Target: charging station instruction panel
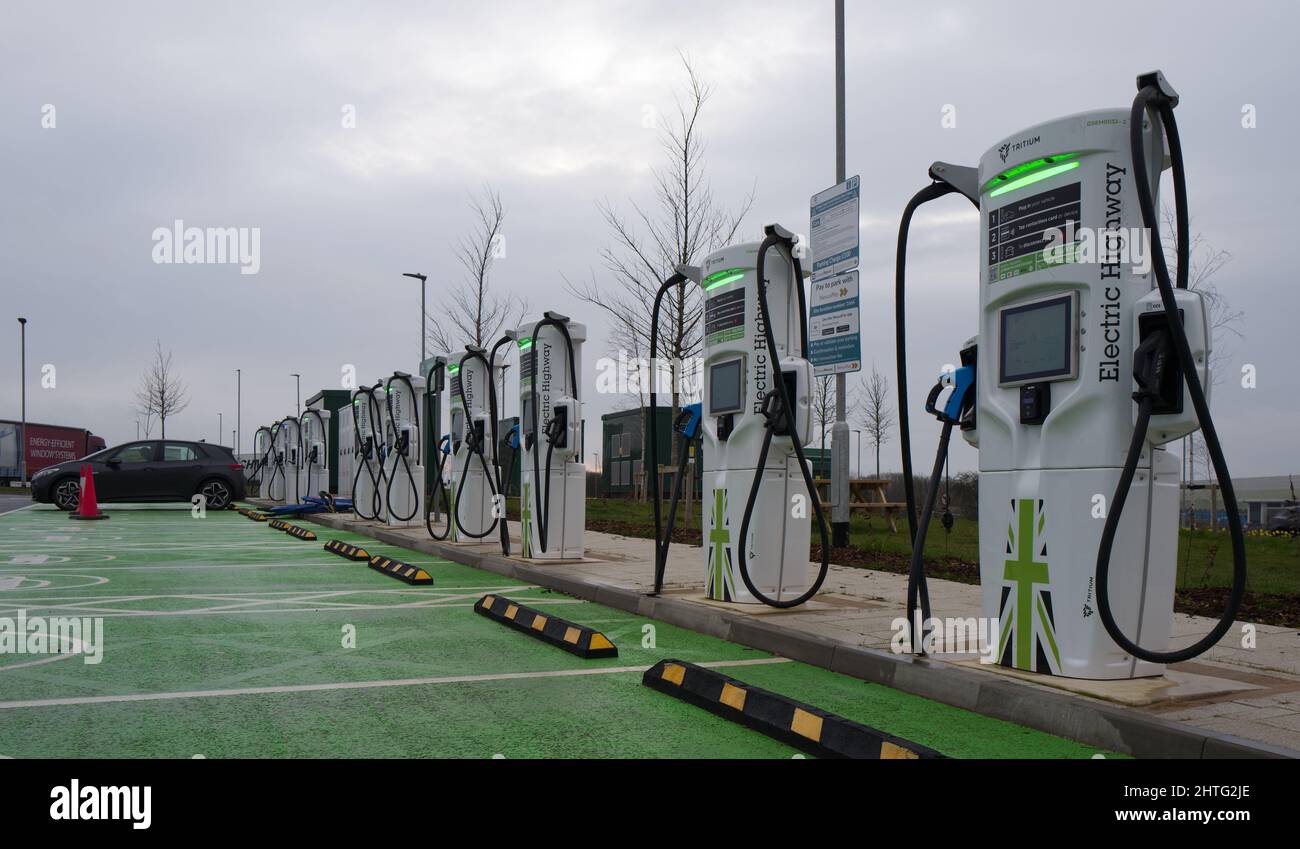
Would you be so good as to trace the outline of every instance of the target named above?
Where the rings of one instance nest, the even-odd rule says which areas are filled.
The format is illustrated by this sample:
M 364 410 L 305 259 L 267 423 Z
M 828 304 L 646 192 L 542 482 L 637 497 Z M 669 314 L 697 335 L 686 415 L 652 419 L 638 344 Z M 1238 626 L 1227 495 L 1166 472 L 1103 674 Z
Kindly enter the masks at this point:
M 988 282 L 1031 273 L 1055 265 L 1077 261 L 1079 246 L 1077 238 L 1066 244 L 1065 239 L 1075 233 L 1081 219 L 1081 184 L 1076 182 L 1027 197 L 1019 198 L 988 213 Z
M 861 369 L 861 352 L 859 298 L 859 272 L 852 271 L 812 283 L 809 328 L 809 359 L 813 363 L 815 376 L 857 371 Z
M 707 299 L 705 306 L 705 344 L 711 346 L 743 338 L 745 317 L 745 289 L 739 288 Z

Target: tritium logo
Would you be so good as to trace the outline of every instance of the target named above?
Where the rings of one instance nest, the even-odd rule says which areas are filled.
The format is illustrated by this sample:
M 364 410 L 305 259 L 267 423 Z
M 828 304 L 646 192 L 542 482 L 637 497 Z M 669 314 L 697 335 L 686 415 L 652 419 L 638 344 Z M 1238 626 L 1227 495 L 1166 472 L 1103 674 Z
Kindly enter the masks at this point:
M 1016 152 L 1040 142 L 1041 136 L 1035 136 L 1033 137 L 1027 137 L 1017 141 L 1005 143 L 999 147 L 999 155 L 1003 163 L 1006 163 L 1010 154 Z
M 82 654 L 84 664 L 95 665 L 102 661 L 103 649 L 103 617 L 28 617 L 25 610 L 18 610 L 16 617 L 0 617 L 0 655 L 19 654 L 39 655 Z
M 50 792 L 51 803 L 49 816 L 54 820 L 129 820 L 135 830 L 149 829 L 151 823 L 151 786 L 82 786 L 78 779 L 72 779 L 68 786 L 54 786 Z

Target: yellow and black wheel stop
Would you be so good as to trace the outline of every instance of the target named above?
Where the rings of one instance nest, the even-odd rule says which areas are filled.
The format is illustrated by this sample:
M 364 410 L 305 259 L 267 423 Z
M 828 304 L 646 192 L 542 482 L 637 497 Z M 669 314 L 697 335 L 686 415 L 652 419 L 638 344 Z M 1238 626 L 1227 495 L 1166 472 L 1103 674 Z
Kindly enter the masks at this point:
M 290 525 L 284 528 L 285 532 L 291 536 L 306 541 L 315 541 L 317 537 L 314 531 L 294 525 Z
M 365 550 L 338 540 L 331 540 L 324 544 L 324 550 L 334 553 L 353 561 L 369 561 L 371 557 Z
M 559 618 L 520 604 L 502 596 L 486 595 L 475 604 L 475 612 L 587 659 L 618 657 L 617 648 L 604 634 L 588 627 Z
M 418 566 L 389 558 L 376 555 L 369 559 L 370 568 L 413 585 L 427 585 L 433 583 L 433 579 L 426 570 Z
M 818 757 L 865 759 L 930 759 L 947 757 L 934 750 L 781 695 L 753 686 L 710 669 L 683 661 L 670 659 L 659 662 L 644 673 L 643 684 L 758 731 Z

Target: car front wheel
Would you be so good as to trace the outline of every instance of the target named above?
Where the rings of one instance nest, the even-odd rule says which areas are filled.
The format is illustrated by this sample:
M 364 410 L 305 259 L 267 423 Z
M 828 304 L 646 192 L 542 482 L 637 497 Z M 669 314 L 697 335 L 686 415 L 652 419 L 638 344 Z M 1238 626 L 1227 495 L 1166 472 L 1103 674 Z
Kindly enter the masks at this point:
M 199 492 L 205 499 L 207 507 L 214 510 L 227 508 L 232 498 L 232 492 L 230 487 L 225 481 L 214 479 L 205 482 L 200 488 Z
M 60 510 L 71 511 L 77 509 L 80 497 L 80 484 L 78 479 L 74 477 L 67 477 L 55 483 L 52 489 L 52 501 Z

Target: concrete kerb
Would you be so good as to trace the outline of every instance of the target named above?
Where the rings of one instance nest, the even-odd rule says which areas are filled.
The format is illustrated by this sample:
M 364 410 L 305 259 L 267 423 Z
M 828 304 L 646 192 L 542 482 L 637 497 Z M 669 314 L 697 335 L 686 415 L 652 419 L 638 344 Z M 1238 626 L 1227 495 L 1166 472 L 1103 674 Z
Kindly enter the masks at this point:
M 674 598 L 647 596 L 633 590 L 557 574 L 482 550 L 401 536 L 386 528 L 332 514 L 312 514 L 303 519 L 425 553 L 737 643 L 989 716 L 1103 748 L 1139 757 L 1190 758 L 1300 758 L 1300 752 L 1164 720 L 1086 697 L 1055 691 L 1026 682 L 994 678 L 944 662 L 852 646 L 754 618 Z

